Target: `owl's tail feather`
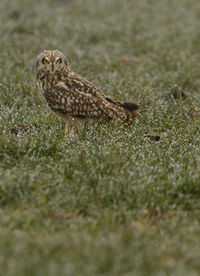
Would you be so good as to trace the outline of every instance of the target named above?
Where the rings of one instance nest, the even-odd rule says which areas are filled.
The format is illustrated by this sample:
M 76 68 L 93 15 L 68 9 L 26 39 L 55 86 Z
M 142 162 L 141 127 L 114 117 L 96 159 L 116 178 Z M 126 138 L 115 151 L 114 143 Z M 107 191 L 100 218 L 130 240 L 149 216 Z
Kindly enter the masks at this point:
M 135 120 L 135 119 L 138 115 L 137 110 L 139 109 L 139 105 L 136 104 L 131 102 L 121 101 L 114 101 L 108 97 L 106 97 L 107 101 L 113 104 L 121 107 L 121 111 L 120 113 L 118 112 L 116 116 L 116 117 L 120 118 L 120 119 L 124 124 L 128 125 L 132 125 Z
M 136 104 L 131 102 L 121 101 L 117 101 L 118 104 L 122 107 L 132 112 L 138 110 L 139 109 L 139 105 Z
M 122 107 L 124 108 L 126 116 L 126 119 L 122 121 L 127 125 L 132 125 L 135 120 L 135 119 L 138 115 L 138 114 L 137 110 L 139 109 L 139 105 L 136 104 L 131 102 L 118 101 L 117 103 Z

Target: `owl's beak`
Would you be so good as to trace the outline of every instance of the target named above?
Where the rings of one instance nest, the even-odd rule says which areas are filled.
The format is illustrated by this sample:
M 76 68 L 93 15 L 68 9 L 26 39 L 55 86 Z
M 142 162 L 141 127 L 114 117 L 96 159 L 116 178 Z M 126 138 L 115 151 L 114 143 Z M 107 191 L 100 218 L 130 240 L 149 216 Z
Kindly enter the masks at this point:
M 51 64 L 50 67 L 50 73 L 53 74 L 54 74 L 55 70 L 55 68 L 54 64 Z

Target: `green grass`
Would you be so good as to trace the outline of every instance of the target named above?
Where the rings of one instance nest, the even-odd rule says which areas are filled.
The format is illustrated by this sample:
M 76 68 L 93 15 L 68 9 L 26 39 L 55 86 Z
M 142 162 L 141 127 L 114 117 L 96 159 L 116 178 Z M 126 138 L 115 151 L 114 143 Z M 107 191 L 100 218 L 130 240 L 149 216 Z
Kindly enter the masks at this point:
M 200 274 L 200 142 L 199 136 L 200 124 L 200 5 L 198 0 L 169 1 L 147 0 L 142 1 L 120 0 L 76 0 L 12 1 L 0 0 L 0 55 L 1 59 L 0 74 L 0 267 L 1 275 L 66 275 L 109 276 L 156 275 L 196 276 Z M 37 90 L 34 73 L 34 66 L 37 55 L 44 49 L 56 49 L 65 52 L 74 71 L 91 81 L 110 97 L 120 100 L 132 100 L 141 106 L 139 118 L 132 129 L 118 124 L 114 125 L 93 123 L 88 125 L 81 135 L 73 136 L 70 141 L 63 143 L 64 123 L 50 111 Z

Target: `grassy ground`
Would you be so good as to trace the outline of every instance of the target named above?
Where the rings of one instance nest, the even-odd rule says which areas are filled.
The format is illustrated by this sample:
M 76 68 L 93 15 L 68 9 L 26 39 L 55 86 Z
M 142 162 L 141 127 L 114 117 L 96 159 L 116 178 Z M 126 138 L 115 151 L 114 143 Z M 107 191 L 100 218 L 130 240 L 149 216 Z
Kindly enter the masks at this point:
M 195 276 L 200 274 L 200 141 L 199 137 L 200 119 L 200 4 L 198 0 L 166 1 L 97 0 L 71 1 L 67 0 L 21 1 L 0 0 L 0 55 L 1 59 L 0 72 L 0 265 L 1 275 L 85 275 L 89 276 L 98 275 L 163 275 Z M 141 105 L 140 116 L 132 129 L 117 124 L 116 126 L 99 124 L 88 125 L 83 133 L 64 144 L 63 139 L 64 123 L 49 110 L 38 92 L 34 74 L 34 65 L 36 57 L 42 50 L 56 48 L 64 52 L 68 58 L 74 70 L 91 81 L 114 99 L 131 100 Z

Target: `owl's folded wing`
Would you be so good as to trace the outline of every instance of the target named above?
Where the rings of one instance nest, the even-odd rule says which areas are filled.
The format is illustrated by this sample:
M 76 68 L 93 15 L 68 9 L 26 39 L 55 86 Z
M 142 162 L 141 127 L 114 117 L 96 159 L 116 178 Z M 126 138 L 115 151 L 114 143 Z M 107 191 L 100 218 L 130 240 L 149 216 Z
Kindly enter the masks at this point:
M 70 89 L 81 91 L 82 93 L 86 93 L 90 94 L 94 96 L 97 96 L 101 98 L 105 98 L 105 95 L 93 84 L 87 80 L 75 74 L 73 74 L 73 75 L 69 77 L 65 80 L 64 85 Z
M 119 101 L 115 101 L 110 98 L 106 96 L 97 88 L 91 83 L 85 79 L 75 74 L 74 73 L 71 77 L 67 78 L 68 79 L 64 82 L 64 86 L 69 89 L 75 89 L 75 91 L 78 91 L 82 93 L 90 94 L 94 96 L 96 96 L 107 102 L 109 102 L 115 105 L 122 107 L 126 110 L 129 110 L 130 112 L 134 112 L 139 109 L 139 106 L 136 104 L 132 102 Z
M 117 116 L 117 110 L 113 109 L 112 104 L 108 102 L 108 101 L 88 93 L 83 92 L 78 90 L 77 88 L 71 89 L 67 87 L 62 83 L 60 83 L 52 89 L 52 93 L 49 94 L 48 99 L 48 103 L 53 110 L 54 111 L 63 115 L 69 115 L 69 116 L 85 118 L 108 119 L 106 120 L 112 119 Z

